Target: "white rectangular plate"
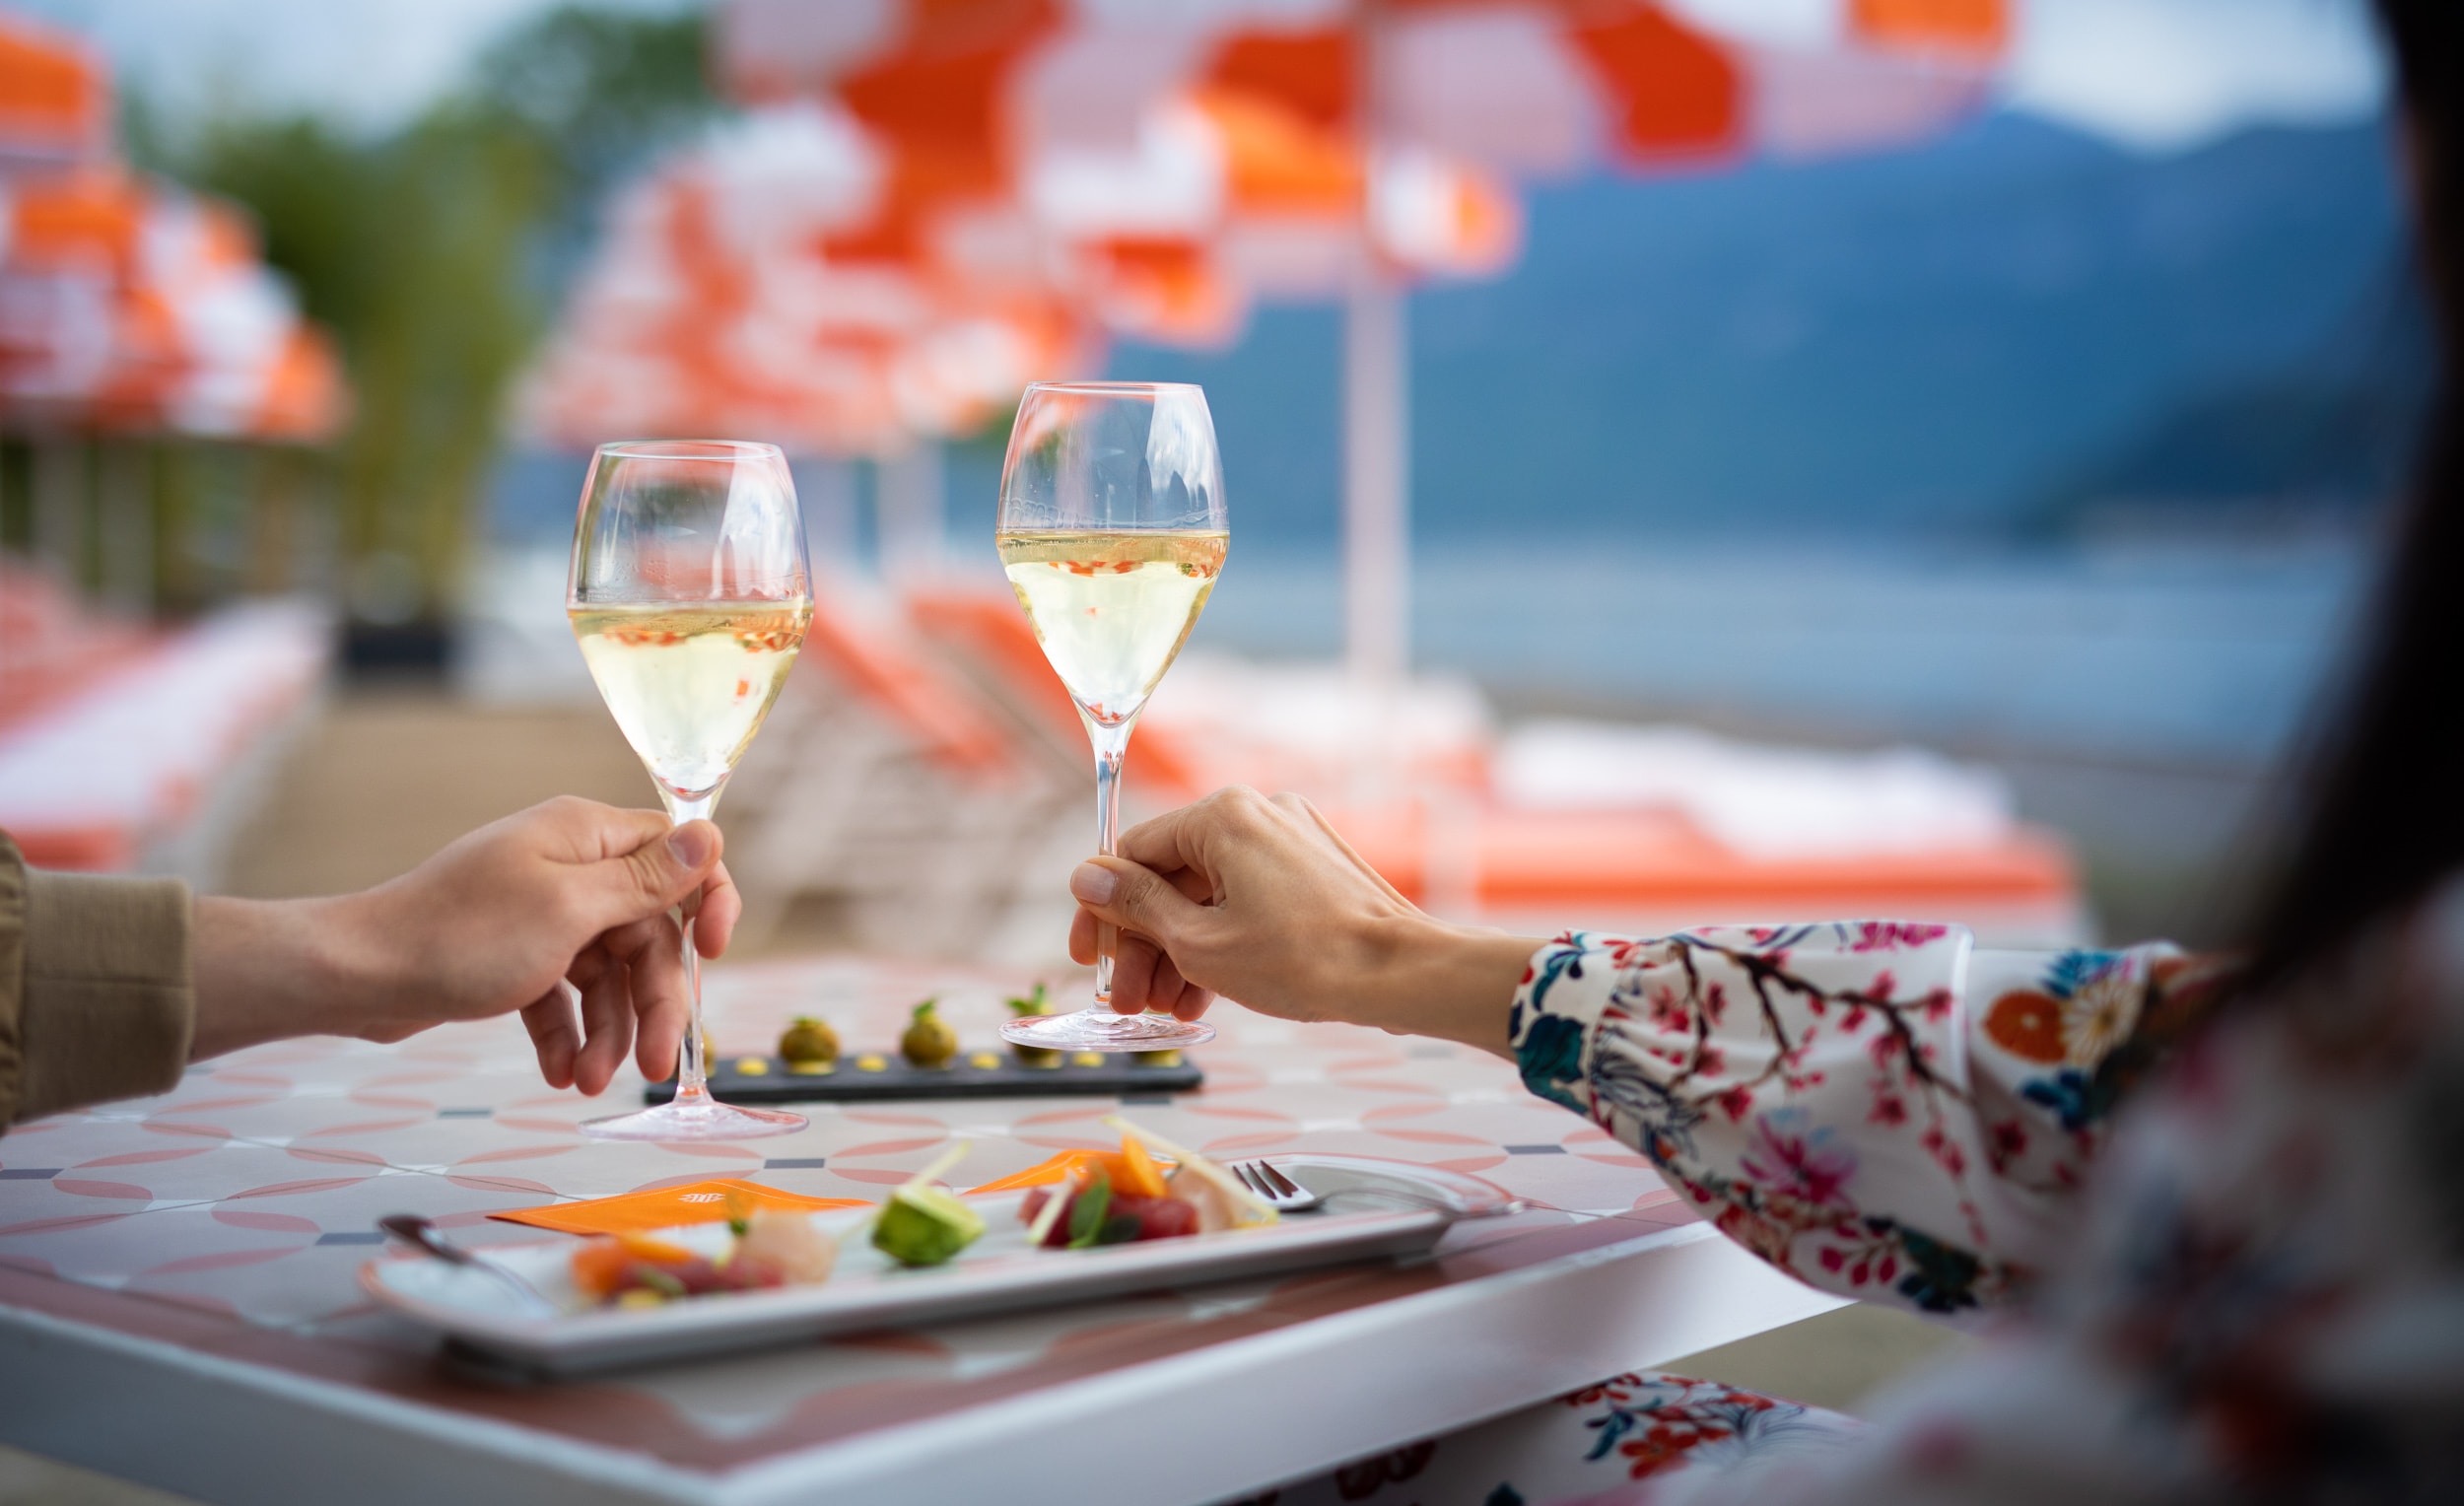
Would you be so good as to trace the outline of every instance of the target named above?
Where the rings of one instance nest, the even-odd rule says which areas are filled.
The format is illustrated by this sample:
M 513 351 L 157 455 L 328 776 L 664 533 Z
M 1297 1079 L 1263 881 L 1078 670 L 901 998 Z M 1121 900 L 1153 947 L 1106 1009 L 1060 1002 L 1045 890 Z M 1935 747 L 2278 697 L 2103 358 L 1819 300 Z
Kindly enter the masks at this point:
M 1271 1226 L 1073 1251 L 1030 1248 L 1017 1212 L 1022 1191 L 970 1198 L 987 1221 L 987 1233 L 946 1266 L 904 1269 L 859 1238 L 844 1244 L 837 1269 L 828 1283 L 681 1300 L 651 1310 L 587 1307 L 569 1279 L 574 1239 L 489 1248 L 488 1260 L 518 1274 L 567 1312 L 552 1318 L 530 1316 L 499 1280 L 417 1254 L 372 1261 L 361 1269 L 361 1282 L 375 1299 L 500 1364 L 555 1377 L 706 1353 L 925 1323 L 1426 1251 L 1456 1220 L 1510 1212 L 1516 1204 L 1491 1184 L 1437 1169 L 1360 1158 L 1296 1154 L 1265 1158 L 1330 1201 L 1324 1210 L 1288 1215 Z M 709 1256 L 724 1251 L 731 1238 L 724 1223 L 656 1231 L 656 1236 Z M 811 1214 L 815 1226 L 836 1236 L 868 1218 L 868 1210 L 852 1208 Z

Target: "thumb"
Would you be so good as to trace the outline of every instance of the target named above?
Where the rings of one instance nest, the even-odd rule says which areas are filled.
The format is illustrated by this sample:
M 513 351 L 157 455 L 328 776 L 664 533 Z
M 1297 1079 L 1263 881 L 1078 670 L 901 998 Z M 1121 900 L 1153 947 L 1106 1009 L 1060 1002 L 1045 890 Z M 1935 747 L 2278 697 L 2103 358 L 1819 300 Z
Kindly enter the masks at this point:
M 1073 897 L 1099 920 L 1149 936 L 1169 950 L 1188 933 L 1191 925 L 1200 918 L 1201 909 L 1152 870 L 1125 858 L 1098 856 L 1081 862 L 1071 873 L 1069 884 Z
M 679 903 L 698 889 L 718 862 L 724 843 L 717 827 L 706 820 L 694 820 L 645 842 L 618 859 L 612 901 L 626 913 L 608 923 L 612 925 L 653 914 Z

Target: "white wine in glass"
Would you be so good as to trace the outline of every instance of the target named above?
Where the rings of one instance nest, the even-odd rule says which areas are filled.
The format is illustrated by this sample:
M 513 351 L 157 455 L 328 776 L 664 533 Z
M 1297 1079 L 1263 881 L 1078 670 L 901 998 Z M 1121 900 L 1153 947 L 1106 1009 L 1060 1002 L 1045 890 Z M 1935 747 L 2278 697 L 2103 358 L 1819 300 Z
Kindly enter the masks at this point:
M 1230 543 L 1220 462 L 1203 392 L 1185 384 L 1060 382 L 1032 384 L 1023 397 L 1004 465 L 996 544 L 1005 573 L 1049 660 L 1079 710 L 1096 758 L 1098 852 L 1116 853 L 1121 774 L 1135 719 L 1186 642 L 1220 574 Z M 1102 927 L 1092 1008 L 1065 1015 L 1022 1017 L 1003 1025 L 1003 1038 L 1022 1045 L 1080 1051 L 1159 1051 L 1200 1044 L 1215 1034 L 1211 1026 L 1159 1013 L 1116 1010 L 1111 996 L 1116 935 Z
M 1123 722 L 1137 714 L 1183 647 L 1216 581 L 1229 547 L 1226 532 L 1097 532 L 1017 530 L 1000 532 L 995 539 L 1005 572 L 1053 667 L 1084 714 L 1098 724 Z
M 589 671 L 619 727 L 653 779 L 671 821 L 709 818 L 731 773 L 777 699 L 811 622 L 812 600 L 800 517 L 785 456 L 773 445 L 735 442 L 627 442 L 599 446 L 584 485 L 569 582 L 568 615 Z M 719 1103 L 708 1093 L 698 960 L 693 937 L 694 901 L 678 914 L 692 1010 L 680 1048 L 676 1090 L 669 1103 L 583 1124 L 583 1133 L 602 1138 L 637 1140 L 720 1140 L 788 1133 L 807 1124 L 801 1115 Z
M 661 603 L 573 608 L 569 617 L 588 668 L 618 725 L 661 787 L 682 797 L 721 787 L 757 732 L 791 669 L 810 619 L 810 604 L 749 601 L 679 605 Z

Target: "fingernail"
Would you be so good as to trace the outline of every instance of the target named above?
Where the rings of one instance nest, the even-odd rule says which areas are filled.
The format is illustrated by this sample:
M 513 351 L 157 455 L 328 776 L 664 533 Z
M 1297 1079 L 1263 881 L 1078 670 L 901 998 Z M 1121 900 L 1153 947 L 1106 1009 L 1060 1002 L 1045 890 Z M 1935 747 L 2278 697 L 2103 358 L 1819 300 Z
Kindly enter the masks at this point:
M 700 867 L 712 857 L 717 836 L 707 824 L 694 822 L 679 828 L 667 839 L 668 846 L 679 864 L 689 869 Z
M 1119 876 L 1110 869 L 1092 862 L 1082 862 L 1072 872 L 1068 883 L 1072 894 L 1082 902 L 1093 905 L 1107 905 L 1113 900 L 1119 886 Z

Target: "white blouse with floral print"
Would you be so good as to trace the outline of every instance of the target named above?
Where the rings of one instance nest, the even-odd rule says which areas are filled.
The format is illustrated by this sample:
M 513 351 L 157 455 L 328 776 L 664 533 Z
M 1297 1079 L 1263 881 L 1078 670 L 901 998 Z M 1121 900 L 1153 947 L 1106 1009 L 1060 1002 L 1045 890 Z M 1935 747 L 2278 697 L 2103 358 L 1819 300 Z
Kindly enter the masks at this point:
M 2186 1003 L 2215 971 L 2163 945 L 2119 952 L 2015 953 L 1977 949 L 1963 928 L 1872 922 L 1771 928 L 1704 929 L 1639 942 L 1575 932 L 1540 950 L 1513 1004 L 1512 1035 L 1526 1083 L 1639 1150 L 1728 1234 L 1776 1266 L 1817 1286 L 1957 1318 L 1994 1306 L 2044 1269 L 2129 1067 L 2127 1046 L 2158 1038 L 2150 1006 Z
M 2464 1501 L 2464 884 L 2294 990 L 2225 1005 L 2228 968 L 2164 946 L 2029 955 L 1980 949 L 1958 928 L 1891 922 L 1704 930 L 1646 940 L 1569 933 L 1538 951 L 1512 1004 L 1512 1038 L 1531 1090 L 1587 1117 L 1644 1155 L 1731 1237 L 1811 1284 L 1980 1327 L 1985 1345 L 1897 1389 L 1866 1428 L 1702 1382 L 1631 1376 L 1431 1445 L 1414 1498 L 1538 1503 L 1579 1476 L 1584 1500 L 1831 1502 L 2295 1500 Z M 1579 1472 L 1499 1465 L 1548 1441 Z M 1431 1493 L 1452 1449 L 1477 1474 Z

